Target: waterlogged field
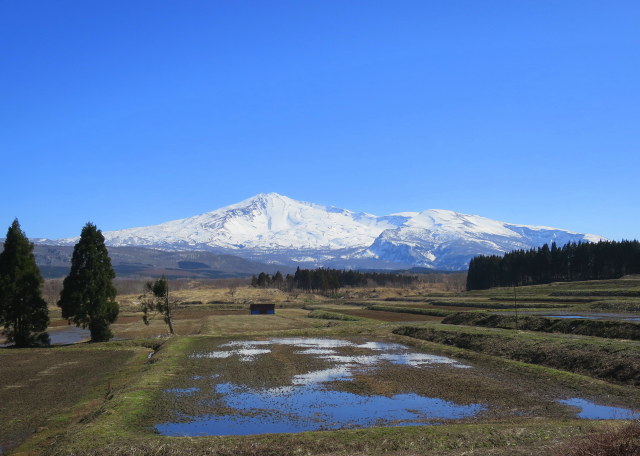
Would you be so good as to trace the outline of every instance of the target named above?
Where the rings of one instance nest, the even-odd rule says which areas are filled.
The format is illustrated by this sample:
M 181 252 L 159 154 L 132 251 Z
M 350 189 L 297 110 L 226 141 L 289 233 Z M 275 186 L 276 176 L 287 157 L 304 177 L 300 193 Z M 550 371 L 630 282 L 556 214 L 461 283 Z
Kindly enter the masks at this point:
M 181 298 L 191 302 L 175 313 L 177 336 L 168 338 L 161 318 L 145 326 L 132 298 L 122 297 L 123 311 L 113 330 L 117 340 L 101 344 L 86 343 L 86 332 L 54 319 L 50 334 L 59 347 L 29 350 L 0 349 L 0 408 L 4 421 L 0 436 L 0 450 L 41 454 L 116 455 L 329 455 L 523 455 L 566 454 L 566 448 L 579 446 L 571 440 L 603 429 L 603 423 L 640 419 L 640 341 L 634 339 L 640 302 L 640 279 L 518 288 L 518 327 L 514 326 L 513 289 L 500 289 L 468 293 L 394 289 L 347 291 L 342 299 L 270 290 L 240 289 L 230 293 L 202 289 L 181 291 Z M 249 316 L 248 302 L 277 302 L 276 316 Z M 529 320 L 534 329 L 522 330 L 524 316 L 559 321 Z M 564 332 L 579 330 L 589 335 Z
M 422 352 L 403 344 L 368 340 L 299 337 L 224 341 L 212 339 L 198 340 L 183 361 L 183 375 L 163 391 L 162 402 L 169 419 L 154 426 L 160 434 L 172 436 L 241 435 L 383 426 L 438 425 L 454 422 L 488 420 L 513 417 L 572 417 L 606 419 L 628 419 L 640 416 L 625 408 L 599 405 L 581 398 L 561 399 L 580 392 L 513 378 L 501 381 L 494 372 L 445 356 Z
M 379 382 L 379 376 L 388 377 L 391 372 L 402 377 L 412 370 L 457 370 L 471 368 L 450 358 L 418 352 L 398 343 L 321 338 L 273 338 L 264 340 L 238 340 L 221 343 L 211 342 L 200 343 L 188 356 L 192 361 L 189 368 L 190 380 L 183 380 L 181 387 L 165 389 L 166 401 L 177 406 L 174 416 L 180 420 L 156 425 L 155 429 L 164 435 L 229 435 L 284 432 L 297 432 L 326 429 L 437 423 L 447 420 L 473 417 L 487 408 L 482 403 L 459 404 L 439 398 L 417 394 L 411 386 L 388 381 Z
M 377 340 L 297 337 L 244 340 L 201 339 L 195 342 L 181 362 L 181 374 L 162 390 L 162 412 L 156 415 L 154 429 L 161 434 L 172 436 L 239 435 L 370 427 L 375 426 L 439 425 L 456 422 L 476 422 L 518 418 L 566 418 L 629 419 L 638 416 L 628 408 L 600 405 L 575 395 L 592 395 L 583 389 L 542 380 L 525 375 L 501 372 L 447 356 L 421 351 L 404 344 Z M 612 398 L 600 397 L 597 401 L 608 403 Z

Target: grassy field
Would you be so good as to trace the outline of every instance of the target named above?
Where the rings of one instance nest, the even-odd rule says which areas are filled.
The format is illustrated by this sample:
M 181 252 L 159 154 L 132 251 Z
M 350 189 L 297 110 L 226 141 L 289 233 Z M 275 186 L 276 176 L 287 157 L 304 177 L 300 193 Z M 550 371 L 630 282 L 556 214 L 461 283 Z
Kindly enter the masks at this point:
M 513 305 L 513 288 L 470 292 L 448 291 L 433 285 L 411 289 L 374 289 L 344 290 L 336 297 L 247 288 L 214 288 L 190 282 L 174 293 L 187 303 L 175 315 L 176 336 L 168 338 L 166 325 L 159 318 L 144 326 L 135 294 L 119 296 L 121 316 L 112 327 L 117 340 L 97 344 L 83 343 L 45 349 L 0 349 L 0 412 L 3 419 L 0 440 L 2 453 L 99 455 L 103 454 L 304 455 L 434 454 L 439 455 L 490 455 L 565 454 L 567 446 L 578 449 L 583 439 L 595 439 L 603 429 L 611 435 L 623 434 L 624 423 L 576 419 L 575 411 L 556 400 L 581 397 L 599 404 L 640 410 L 640 343 L 633 340 L 506 328 L 490 328 L 474 325 L 481 318 L 469 318 L 457 325 L 441 325 L 442 319 L 459 311 L 507 316 L 516 311 L 547 318 L 551 315 L 578 315 L 610 322 L 633 317 L 640 307 L 640 278 L 519 287 Z M 326 384 L 337 392 L 372 397 L 413 393 L 461 404 L 485 404 L 484 412 L 470 418 L 443 420 L 430 426 L 402 426 L 237 436 L 170 437 L 159 435 L 154 425 L 190 416 L 240 412 L 226 409 L 199 393 L 184 397 L 166 391 L 211 391 L 222 382 L 242 383 L 246 388 L 279 388 L 291 385 L 291 378 L 333 368 L 325 358 L 302 357 L 292 348 L 278 347 L 247 365 L 236 356 L 198 360 L 189 356 L 218 350 L 225 344 L 248 340 L 276 338 L 328 338 L 361 342 L 374 341 L 401 344 L 418 353 L 447 357 L 472 367 L 463 370 L 445 366 L 414 368 L 386 363 L 373 370 L 358 369 L 351 380 Z M 254 302 L 275 302 L 276 316 L 250 316 L 247 308 Z M 364 348 L 341 348 L 340 355 L 366 358 Z M 62 328 L 63 323 L 52 308 L 52 327 Z

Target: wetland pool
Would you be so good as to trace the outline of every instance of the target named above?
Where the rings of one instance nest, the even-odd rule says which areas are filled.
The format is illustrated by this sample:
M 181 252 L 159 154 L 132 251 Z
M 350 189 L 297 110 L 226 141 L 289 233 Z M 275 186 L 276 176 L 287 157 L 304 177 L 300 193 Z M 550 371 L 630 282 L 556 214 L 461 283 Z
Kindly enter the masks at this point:
M 248 384 L 243 381 L 242 368 L 232 381 L 224 381 L 224 369 L 220 372 L 209 371 L 207 377 L 216 381 L 198 386 L 189 386 L 166 389 L 163 394 L 170 395 L 175 402 L 189 401 L 196 410 L 209 410 L 208 413 L 191 414 L 177 412 L 177 421 L 158 424 L 154 427 L 160 434 L 172 436 L 225 435 L 244 435 L 262 433 L 286 433 L 328 429 L 435 424 L 447 420 L 470 418 L 484 411 L 486 406 L 478 403 L 460 404 L 434 397 L 428 397 L 414 393 L 389 391 L 384 394 L 366 394 L 345 390 L 339 386 L 353 381 L 357 376 L 390 366 L 412 369 L 468 369 L 472 367 L 447 357 L 418 352 L 400 344 L 369 341 L 360 343 L 342 339 L 274 338 L 268 340 L 234 341 L 221 344 L 214 350 L 196 351 L 189 356 L 192 361 L 210 361 L 212 366 L 221 361 L 231 361 L 245 369 L 247 376 L 258 362 L 276 364 L 287 354 L 304 366 L 303 358 L 311 363 L 312 368 L 303 372 L 292 370 L 287 380 L 270 385 L 268 381 Z M 192 376 L 194 385 L 202 381 L 203 375 Z
M 640 419 L 640 413 L 633 412 L 632 410 L 618 407 L 607 406 L 599 405 L 581 398 L 569 398 L 571 399 L 559 400 L 557 402 L 579 409 L 577 417 L 582 419 L 603 420 L 623 420 Z
M 367 340 L 319 338 L 272 338 L 259 340 L 235 340 L 203 339 L 195 342 L 185 356 L 182 373 L 161 391 L 160 410 L 151 423 L 157 433 L 168 436 L 209 436 L 283 433 L 388 426 L 436 425 L 454 422 L 516 416 L 581 418 L 588 419 L 630 419 L 640 416 L 629 409 L 607 406 L 581 399 L 578 391 L 567 390 L 563 393 L 553 387 L 538 390 L 529 378 L 519 382 L 497 380 L 495 372 L 479 366 L 473 366 L 449 357 L 419 351 L 402 344 Z

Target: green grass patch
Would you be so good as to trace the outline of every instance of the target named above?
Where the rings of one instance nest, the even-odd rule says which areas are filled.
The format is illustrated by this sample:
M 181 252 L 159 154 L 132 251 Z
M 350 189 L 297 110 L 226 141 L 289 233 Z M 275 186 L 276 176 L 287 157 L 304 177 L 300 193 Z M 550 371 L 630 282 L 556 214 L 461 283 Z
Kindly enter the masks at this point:
M 363 320 L 363 318 L 351 315 L 341 313 L 325 311 L 321 310 L 313 310 L 306 316 L 309 318 L 314 318 L 331 320 L 350 321 L 359 321 Z
M 389 306 L 377 305 L 367 306 L 367 310 L 381 311 L 412 314 L 433 316 L 440 317 L 445 317 L 451 314 L 455 313 L 455 311 L 451 311 L 438 309 L 420 308 L 407 307 Z
M 640 324 L 626 321 L 595 320 L 587 319 L 554 318 L 524 315 L 517 317 L 513 315 L 502 315 L 473 312 L 461 312 L 448 316 L 441 322 L 445 324 L 478 326 L 533 331 L 575 334 L 606 338 L 640 340 Z
M 466 307 L 473 308 L 499 309 L 502 310 L 513 309 L 514 306 L 512 297 L 511 302 L 507 302 L 487 301 L 483 302 L 458 300 L 459 301 L 431 301 L 430 304 L 434 306 Z M 537 308 L 565 308 L 567 305 L 544 302 L 539 302 L 539 300 L 533 299 L 523 300 L 520 302 L 527 302 L 528 307 Z
M 550 293 L 550 296 L 582 296 L 605 297 L 640 297 L 640 291 L 634 290 L 592 290 L 584 291 L 557 291 Z
M 592 337 L 575 338 L 575 336 L 555 337 L 505 330 L 496 330 L 443 325 L 432 325 L 428 327 L 407 326 L 396 329 L 394 333 L 408 336 L 528 363 L 541 365 L 607 380 L 632 385 L 640 385 L 640 349 L 637 344 L 610 341 L 605 339 L 594 341 Z

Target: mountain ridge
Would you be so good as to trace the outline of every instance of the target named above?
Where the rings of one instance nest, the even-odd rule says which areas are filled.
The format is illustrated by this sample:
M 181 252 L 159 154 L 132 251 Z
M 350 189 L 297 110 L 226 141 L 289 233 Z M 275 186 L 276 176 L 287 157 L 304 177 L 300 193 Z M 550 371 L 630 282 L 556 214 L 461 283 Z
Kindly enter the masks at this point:
M 545 243 L 594 242 L 605 239 L 597 235 L 583 234 L 551 227 L 514 224 L 442 209 L 430 209 L 420 212 L 403 212 L 382 216 L 295 200 L 276 193 L 262 193 L 238 203 L 194 216 L 146 227 L 139 227 L 104 232 L 106 243 L 111 246 L 133 246 L 178 251 L 199 250 L 236 255 L 254 261 L 286 265 L 345 267 L 350 268 L 366 267 L 403 268 L 416 266 L 445 270 L 465 270 L 469 260 L 477 254 L 501 254 L 512 250 L 538 247 Z M 60 245 L 71 245 L 77 238 L 54 241 Z

